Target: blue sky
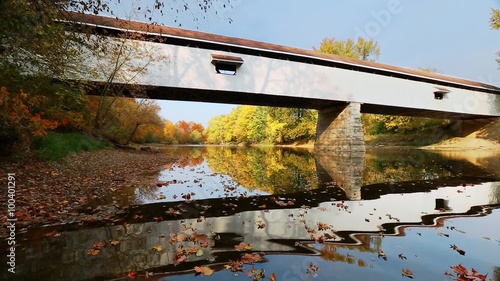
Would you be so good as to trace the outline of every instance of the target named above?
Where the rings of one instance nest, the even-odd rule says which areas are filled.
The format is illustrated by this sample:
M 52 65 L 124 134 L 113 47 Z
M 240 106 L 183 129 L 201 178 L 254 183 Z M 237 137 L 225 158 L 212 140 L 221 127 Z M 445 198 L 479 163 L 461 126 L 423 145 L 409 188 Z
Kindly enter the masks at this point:
M 499 66 L 496 62 L 496 52 L 500 51 L 500 31 L 491 30 L 489 23 L 492 8 L 500 9 L 500 0 L 484 0 L 480 1 L 462 0 L 338 0 L 334 1 L 328 0 L 305 1 L 297 0 L 231 0 L 233 7 L 219 10 L 217 15 L 209 14 L 206 20 L 194 24 L 191 15 L 185 14 L 181 20 L 183 28 L 196 29 L 200 31 L 308 49 L 318 45 L 324 37 L 333 37 L 343 40 L 361 35 L 372 38 L 380 44 L 381 52 L 378 62 L 410 68 L 423 67 L 435 68 L 442 74 L 480 81 L 500 86 L 500 73 Z M 206 126 L 211 118 L 217 115 L 229 113 L 235 105 L 165 101 L 157 101 L 162 108 L 161 116 L 174 122 L 181 120 L 198 122 Z M 163 17 L 162 22 L 177 26 Z M 223 18 L 230 18 L 234 21 L 230 24 Z M 228 0 L 220 0 L 219 4 Z

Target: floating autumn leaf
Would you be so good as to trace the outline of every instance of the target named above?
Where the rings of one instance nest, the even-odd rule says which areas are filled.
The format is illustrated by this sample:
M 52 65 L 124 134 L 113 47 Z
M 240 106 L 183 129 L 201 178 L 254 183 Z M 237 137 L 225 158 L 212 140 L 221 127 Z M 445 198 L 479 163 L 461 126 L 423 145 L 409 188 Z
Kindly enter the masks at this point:
M 457 246 L 453 244 L 449 246 L 451 247 L 449 248 L 451 248 L 457 252 L 461 255 L 465 255 L 465 251 L 457 247 Z
M 171 233 L 170 236 L 170 244 L 174 244 L 178 242 L 181 242 L 187 240 L 187 237 L 181 234 L 177 233 Z
M 161 193 L 158 198 L 158 200 L 161 200 L 166 199 L 166 196 L 162 193 Z
M 178 265 L 180 263 L 188 261 L 188 257 L 186 256 L 186 252 L 184 251 L 178 251 L 174 257 L 174 265 Z
M 197 250 L 195 255 L 198 257 L 201 257 L 204 253 L 205 252 L 201 249 L 199 249 Z
M 319 267 L 311 262 L 309 265 L 309 267 L 306 271 L 306 273 L 311 274 L 312 274 L 318 271 L 319 269 Z
M 252 244 L 248 244 L 244 242 L 242 242 L 239 244 L 234 246 L 237 251 L 253 250 L 252 249 Z
M 384 259 L 386 262 L 387 260 L 387 255 L 381 250 L 379 250 L 378 255 L 378 257 Z
M 413 278 L 414 276 L 412 271 L 408 269 L 403 269 L 402 272 L 402 276 L 410 278 Z
M 191 240 L 203 247 L 206 248 L 209 246 L 210 246 L 211 239 L 210 238 L 207 234 L 196 234 L 196 233 L 191 236 Z
M 324 223 L 320 222 L 318 222 L 318 230 L 321 231 L 327 230 L 330 229 L 330 226 Z
M 449 237 L 449 234 L 444 234 L 446 233 L 439 232 L 438 235 L 444 237 Z
M 231 272 L 236 272 L 244 270 L 243 269 L 243 262 L 238 260 L 236 261 L 234 261 L 230 260 L 229 263 L 224 266 L 227 269 L 233 271 Z
M 127 274 L 127 277 L 132 279 L 136 277 L 136 272 L 132 272 L 134 271 L 130 272 Z
M 270 281 L 276 281 L 277 279 L 277 278 L 275 273 L 271 273 L 270 277 Z
M 111 240 L 110 243 L 111 245 L 115 246 L 121 243 L 120 242 L 119 240 Z
M 459 281 L 470 281 L 468 280 L 477 281 L 485 281 L 487 277 L 487 274 L 485 275 L 479 273 L 473 268 L 469 271 L 466 267 L 461 264 L 458 264 L 460 265 L 450 267 L 456 274 L 457 272 L 458 280 Z
M 265 228 L 266 225 L 265 224 L 262 220 L 258 220 L 256 223 L 258 227 L 258 229 L 262 229 Z
M 160 244 L 156 244 L 158 245 L 155 245 L 150 249 L 155 250 L 158 252 L 162 251 L 162 245 Z
M 195 266 L 194 269 L 196 273 L 196 275 L 202 274 L 206 276 L 209 276 L 213 274 L 214 272 L 214 270 L 208 267 L 204 266 L 198 267 L 200 266 Z
M 93 248 L 98 249 L 99 249 L 106 246 L 107 242 L 105 241 L 98 241 L 93 243 Z
M 239 260 L 245 264 L 249 264 L 258 262 L 262 260 L 262 258 L 259 254 L 255 253 L 251 254 L 252 253 L 247 253 Z
M 247 274 L 247 276 L 253 278 L 251 279 L 255 281 L 266 278 L 265 277 L 265 270 L 263 269 L 256 269 L 256 268 L 252 266 L 251 270 Z
M 178 210 L 176 210 L 170 207 L 166 212 L 166 213 L 170 215 L 177 216 L 181 214 L 182 213 Z
M 100 253 L 100 249 L 97 249 L 93 248 L 89 250 L 88 251 L 88 255 L 96 256 L 97 255 Z

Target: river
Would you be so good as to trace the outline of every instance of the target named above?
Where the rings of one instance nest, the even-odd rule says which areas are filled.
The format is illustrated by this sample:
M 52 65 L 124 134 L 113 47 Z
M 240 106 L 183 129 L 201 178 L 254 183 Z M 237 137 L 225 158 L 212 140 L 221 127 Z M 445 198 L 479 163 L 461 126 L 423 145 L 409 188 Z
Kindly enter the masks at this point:
M 20 245 L 16 249 L 16 275 L 11 275 L 5 268 L 0 275 L 2 280 L 132 280 L 179 280 L 206 279 L 220 280 L 298 280 L 391 280 L 412 277 L 416 280 L 456 280 L 457 273 L 452 269 L 460 264 L 487 276 L 486 280 L 500 281 L 500 153 L 487 151 L 433 152 L 408 149 L 374 149 L 362 154 L 328 154 L 316 155 L 308 149 L 227 147 L 223 146 L 175 146 L 165 148 L 164 152 L 178 160 L 171 163 L 159 163 L 162 167 L 156 186 L 132 186 L 100 200 L 99 204 L 116 204 L 122 210 L 101 225 L 36 228 L 20 235 Z

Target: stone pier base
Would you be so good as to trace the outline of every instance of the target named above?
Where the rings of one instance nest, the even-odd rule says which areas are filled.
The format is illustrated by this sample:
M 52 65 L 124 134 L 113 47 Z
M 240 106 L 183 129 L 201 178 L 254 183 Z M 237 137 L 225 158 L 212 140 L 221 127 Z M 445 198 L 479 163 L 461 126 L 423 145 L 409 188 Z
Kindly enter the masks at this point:
M 317 125 L 315 147 L 315 152 L 330 151 L 342 151 L 363 152 L 366 150 L 365 146 L 363 129 L 360 110 L 361 105 L 358 103 L 348 103 L 342 105 L 325 109 L 319 110 L 319 116 Z
M 500 118 L 496 117 L 497 118 L 483 118 L 479 119 L 463 120 L 457 121 L 456 125 L 459 129 L 458 135 L 461 137 L 476 138 L 500 141 Z

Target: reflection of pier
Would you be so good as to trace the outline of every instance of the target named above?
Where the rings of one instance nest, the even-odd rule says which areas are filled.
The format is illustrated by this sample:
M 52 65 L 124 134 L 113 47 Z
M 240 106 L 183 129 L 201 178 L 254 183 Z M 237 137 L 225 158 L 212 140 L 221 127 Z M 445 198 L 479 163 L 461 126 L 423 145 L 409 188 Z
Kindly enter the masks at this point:
M 331 181 L 328 177 L 332 179 L 335 184 L 344 190 L 348 199 L 353 200 L 361 200 L 361 192 L 360 192 L 365 164 L 365 151 L 360 152 L 348 152 L 344 153 L 340 152 L 334 153 L 318 153 L 316 156 L 316 167 L 318 174 L 318 178 L 320 182 L 326 182 Z
M 496 180 L 500 179 L 500 152 L 478 151 L 463 152 L 459 151 L 432 151 L 432 152 L 417 150 L 397 151 L 385 150 L 375 151 L 367 153 L 324 153 L 315 155 L 319 186 L 330 186 L 334 185 L 342 188 L 349 200 L 356 200 L 367 199 L 366 192 L 361 193 L 362 185 L 366 191 L 368 186 L 380 185 L 384 186 L 389 183 L 392 188 L 403 182 L 427 185 L 431 183 L 431 187 L 456 181 L 460 177 L 466 182 L 475 178 Z

